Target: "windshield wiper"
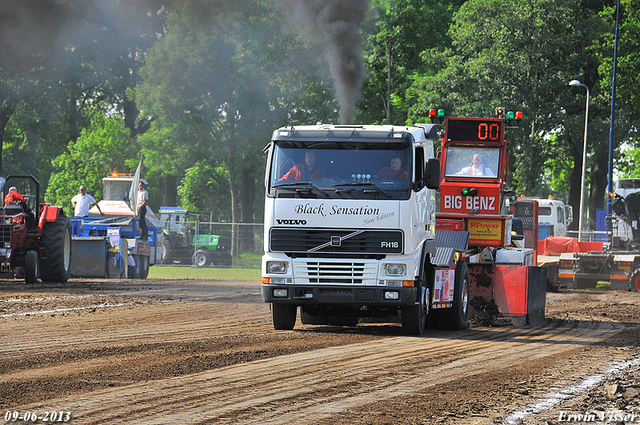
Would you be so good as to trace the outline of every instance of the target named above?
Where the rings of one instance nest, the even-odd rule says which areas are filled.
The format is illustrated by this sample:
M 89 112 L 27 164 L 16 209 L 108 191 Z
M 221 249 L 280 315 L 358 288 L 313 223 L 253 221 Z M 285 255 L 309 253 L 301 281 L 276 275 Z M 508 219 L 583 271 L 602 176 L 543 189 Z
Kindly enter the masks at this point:
M 284 183 L 276 185 L 273 185 L 272 188 L 277 188 L 275 189 L 286 187 L 294 188 L 297 187 L 303 187 L 316 190 L 318 192 L 324 195 L 325 196 L 329 196 L 329 194 L 325 191 L 313 183 L 311 182 L 291 182 L 287 183 Z
M 334 189 L 336 187 L 357 187 L 368 188 L 376 190 L 378 192 L 382 193 L 388 197 L 391 197 L 391 194 L 381 188 L 375 184 L 370 182 L 357 182 L 355 183 L 351 183 L 337 184 L 333 185 Z

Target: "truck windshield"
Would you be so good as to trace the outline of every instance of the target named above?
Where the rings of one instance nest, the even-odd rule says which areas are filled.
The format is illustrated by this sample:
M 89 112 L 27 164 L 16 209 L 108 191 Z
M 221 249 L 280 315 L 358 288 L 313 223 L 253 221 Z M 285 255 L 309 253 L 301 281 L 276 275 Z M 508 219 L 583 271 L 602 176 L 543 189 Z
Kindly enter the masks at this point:
M 280 197 L 319 197 L 369 199 L 408 199 L 411 186 L 411 147 L 410 143 L 368 142 L 281 142 L 275 144 L 270 168 L 269 187 L 269 195 Z
M 448 177 L 465 176 L 496 178 L 499 168 L 500 148 L 490 148 L 451 146 L 446 149 L 445 175 Z

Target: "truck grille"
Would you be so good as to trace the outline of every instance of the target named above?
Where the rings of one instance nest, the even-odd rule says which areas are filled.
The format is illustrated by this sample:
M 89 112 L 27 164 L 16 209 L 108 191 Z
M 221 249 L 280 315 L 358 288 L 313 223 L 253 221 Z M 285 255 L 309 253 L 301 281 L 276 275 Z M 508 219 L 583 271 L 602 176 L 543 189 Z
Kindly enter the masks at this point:
M 377 266 L 375 262 L 349 261 L 316 261 L 296 260 L 294 263 L 294 276 L 297 283 L 320 284 L 355 284 L 376 285 Z
M 271 228 L 270 233 L 270 252 L 305 253 L 332 253 L 371 254 L 399 254 L 403 252 L 403 232 L 399 230 L 369 230 L 329 229 Z

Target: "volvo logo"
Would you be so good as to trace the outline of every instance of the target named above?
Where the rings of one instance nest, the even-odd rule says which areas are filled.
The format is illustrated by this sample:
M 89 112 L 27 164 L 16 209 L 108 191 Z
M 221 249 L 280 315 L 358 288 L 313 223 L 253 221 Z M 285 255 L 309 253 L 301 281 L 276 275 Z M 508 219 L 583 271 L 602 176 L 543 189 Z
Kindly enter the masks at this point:
M 331 236 L 331 246 L 341 246 L 342 238 L 339 236 Z
M 292 219 L 276 219 L 277 224 L 282 225 L 306 225 L 307 221 L 306 220 Z

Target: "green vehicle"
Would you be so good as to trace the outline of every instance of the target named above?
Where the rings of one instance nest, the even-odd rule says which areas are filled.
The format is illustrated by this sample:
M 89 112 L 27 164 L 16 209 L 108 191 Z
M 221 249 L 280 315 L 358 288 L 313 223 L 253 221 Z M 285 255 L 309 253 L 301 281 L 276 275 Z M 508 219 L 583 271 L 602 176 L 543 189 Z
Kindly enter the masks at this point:
M 226 236 L 203 234 L 196 234 L 194 228 L 198 226 L 198 221 L 187 221 L 187 215 L 198 216 L 189 213 L 180 207 L 160 207 L 160 221 L 164 228 L 164 234 L 162 254 L 162 264 L 191 264 L 197 267 L 208 265 L 227 267 L 232 266 L 232 257 L 230 253 L 230 240 Z

